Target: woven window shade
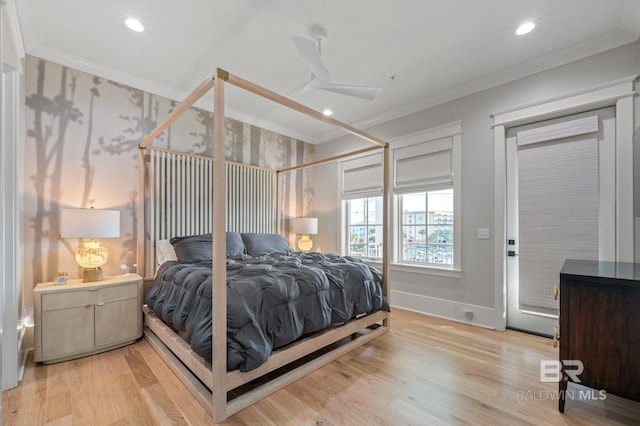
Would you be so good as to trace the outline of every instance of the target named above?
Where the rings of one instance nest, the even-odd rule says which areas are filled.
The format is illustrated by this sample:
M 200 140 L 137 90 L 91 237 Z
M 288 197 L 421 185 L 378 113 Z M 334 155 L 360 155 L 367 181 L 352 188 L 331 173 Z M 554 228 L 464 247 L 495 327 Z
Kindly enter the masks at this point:
M 566 258 L 598 260 L 599 254 L 599 172 L 598 141 L 594 133 L 560 141 L 540 143 L 518 144 L 519 257 L 519 297 L 520 309 L 544 313 L 557 314 L 558 301 L 553 300 L 553 286 L 558 282 L 560 270 Z

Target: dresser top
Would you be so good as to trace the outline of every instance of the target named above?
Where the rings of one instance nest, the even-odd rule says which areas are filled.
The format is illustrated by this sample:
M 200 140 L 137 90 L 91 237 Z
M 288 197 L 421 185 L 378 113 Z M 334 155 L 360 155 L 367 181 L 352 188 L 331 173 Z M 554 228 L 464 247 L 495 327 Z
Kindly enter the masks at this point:
M 640 286 L 640 264 L 631 263 L 600 261 L 577 260 L 569 259 L 565 262 L 559 274 L 564 275 L 599 278 L 604 280 L 627 281 L 637 281 Z

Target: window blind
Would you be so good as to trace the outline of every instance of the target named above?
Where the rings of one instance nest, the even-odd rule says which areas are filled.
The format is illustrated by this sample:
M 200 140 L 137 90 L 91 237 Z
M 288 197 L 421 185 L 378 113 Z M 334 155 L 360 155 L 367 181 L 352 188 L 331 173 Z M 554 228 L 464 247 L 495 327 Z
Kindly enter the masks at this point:
M 517 140 L 518 146 L 522 146 L 530 144 L 544 142 L 569 137 L 582 135 L 598 131 L 598 115 L 588 117 L 567 121 L 565 121 L 545 126 L 521 131 L 517 133 Z
M 341 198 L 346 200 L 350 199 L 377 196 L 382 195 L 383 191 L 383 181 L 384 177 L 383 168 L 383 160 L 382 153 L 368 156 L 346 161 L 340 163 L 341 183 Z
M 395 194 L 450 188 L 453 183 L 453 157 L 452 153 L 453 141 L 451 136 L 425 143 L 394 149 L 393 154 L 393 188 Z

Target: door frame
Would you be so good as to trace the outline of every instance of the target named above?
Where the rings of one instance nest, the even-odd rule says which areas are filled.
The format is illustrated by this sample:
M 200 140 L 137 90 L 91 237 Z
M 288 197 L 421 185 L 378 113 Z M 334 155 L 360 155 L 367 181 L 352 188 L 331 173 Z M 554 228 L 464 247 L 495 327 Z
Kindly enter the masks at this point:
M 0 225 L 2 237 L 0 244 L 0 290 L 2 294 L 2 305 L 0 305 L 1 345 L 0 381 L 4 390 L 17 386 L 22 376 L 29 347 L 27 333 L 32 331 L 31 314 L 24 309 L 24 287 L 22 269 L 22 222 L 24 180 L 22 174 L 24 162 L 24 84 L 24 62 L 25 54 L 14 0 L 0 1 L 0 71 L 2 75 L 0 79 L 0 120 L 2 130 L 0 132 L 0 150 L 2 154 L 0 161 L 0 203 L 2 207 L 0 214 Z
M 622 262 L 634 262 L 634 246 L 633 187 L 633 150 L 635 81 L 638 76 L 634 75 L 593 86 L 561 96 L 554 97 L 502 111 L 492 114 L 494 137 L 494 239 L 495 262 L 494 266 L 495 286 L 495 305 L 497 314 L 496 323 L 501 325 L 498 329 L 504 330 L 506 326 L 507 292 L 507 250 L 506 217 L 507 201 L 506 194 L 507 180 L 506 145 L 507 141 L 506 132 L 507 128 L 529 123 L 611 106 L 615 107 L 616 127 L 616 260 Z

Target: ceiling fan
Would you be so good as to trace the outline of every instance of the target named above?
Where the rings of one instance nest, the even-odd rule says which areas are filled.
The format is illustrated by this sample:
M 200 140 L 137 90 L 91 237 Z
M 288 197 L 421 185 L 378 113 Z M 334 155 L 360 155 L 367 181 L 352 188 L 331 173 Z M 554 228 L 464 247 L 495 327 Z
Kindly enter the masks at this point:
M 310 89 L 317 89 L 365 99 L 372 100 L 382 91 L 382 88 L 365 86 L 338 84 L 330 82 L 328 72 L 323 63 L 321 56 L 322 43 L 327 41 L 327 34 L 324 28 L 317 26 L 313 26 L 310 30 L 311 39 L 295 36 L 291 37 L 293 42 L 309 68 L 312 74 L 311 79 L 292 92 L 298 92 L 303 93 Z

